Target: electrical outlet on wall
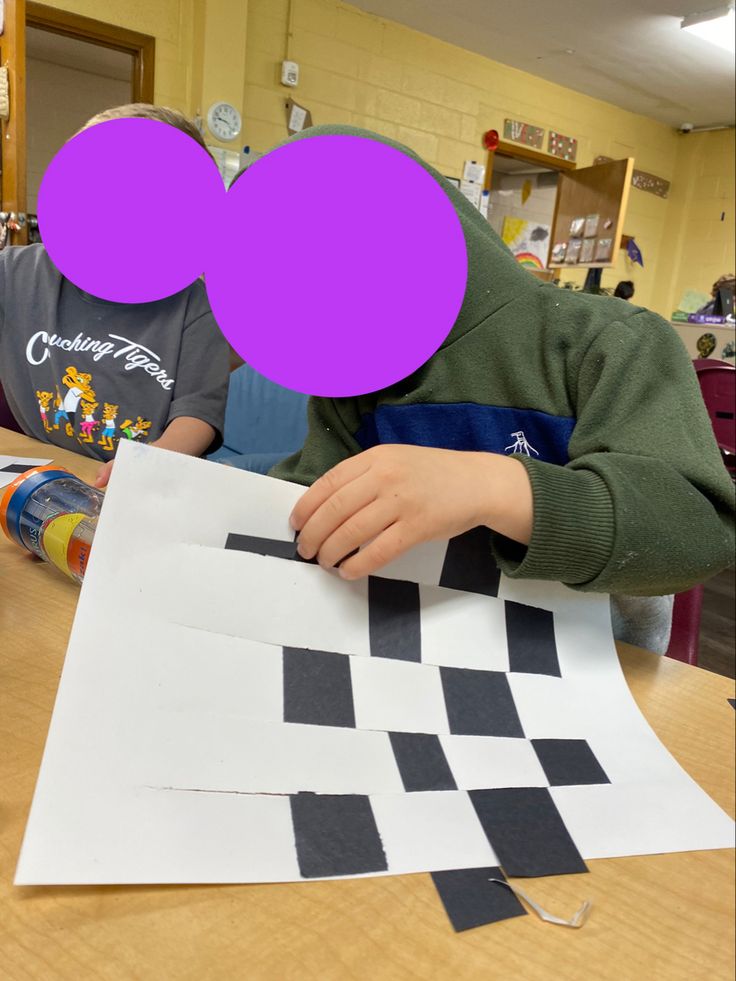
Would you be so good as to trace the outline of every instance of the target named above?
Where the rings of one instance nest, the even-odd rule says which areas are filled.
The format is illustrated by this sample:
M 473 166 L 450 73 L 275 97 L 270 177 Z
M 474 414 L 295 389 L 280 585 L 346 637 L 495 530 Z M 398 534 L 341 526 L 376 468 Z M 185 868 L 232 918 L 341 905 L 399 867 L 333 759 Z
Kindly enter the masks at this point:
M 299 75 L 299 65 L 295 62 L 286 60 L 282 62 L 281 71 L 281 83 L 286 86 L 295 87 L 298 85 Z

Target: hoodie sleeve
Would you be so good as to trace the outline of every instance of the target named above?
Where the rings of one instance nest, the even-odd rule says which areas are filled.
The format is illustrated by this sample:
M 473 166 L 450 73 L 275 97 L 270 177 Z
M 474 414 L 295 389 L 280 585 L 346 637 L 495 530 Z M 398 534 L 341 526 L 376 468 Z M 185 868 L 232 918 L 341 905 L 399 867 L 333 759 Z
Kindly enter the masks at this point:
M 601 330 L 587 348 L 570 383 L 577 405 L 577 421 L 569 446 L 570 461 L 564 468 L 520 456 L 530 476 L 534 500 L 533 538 L 527 550 L 497 535 L 494 548 L 503 571 L 512 578 L 554 579 L 584 590 L 652 595 L 683 591 L 734 563 L 734 487 L 720 456 L 695 374 L 679 338 L 667 323 L 644 309 Z
M 268 475 L 304 485 L 310 485 L 327 471 L 345 459 L 360 452 L 362 448 L 352 434 L 359 429 L 359 414 L 355 401 L 350 399 L 338 400 L 312 397 L 308 404 L 308 433 L 303 447 L 271 470 Z

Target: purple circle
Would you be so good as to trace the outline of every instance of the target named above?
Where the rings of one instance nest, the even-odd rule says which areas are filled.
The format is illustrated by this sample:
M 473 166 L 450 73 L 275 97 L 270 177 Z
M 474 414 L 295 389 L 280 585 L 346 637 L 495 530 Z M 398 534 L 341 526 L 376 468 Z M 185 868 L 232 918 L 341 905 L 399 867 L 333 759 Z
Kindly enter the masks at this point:
M 435 353 L 453 326 L 463 301 L 467 277 L 467 253 L 460 221 L 445 190 L 420 164 L 399 150 L 373 139 L 346 135 L 321 135 L 290 142 L 260 159 L 241 176 L 227 194 L 227 220 L 207 259 L 206 284 L 214 315 L 227 340 L 253 368 L 284 387 L 310 394 L 333 397 L 353 396 L 381 389 L 409 376 Z
M 202 227 L 215 227 L 225 202 L 225 189 L 215 163 L 197 142 L 181 130 L 155 119 L 127 118 L 103 122 L 81 132 L 60 149 L 45 172 L 38 195 L 38 224 L 47 252 L 59 271 L 77 286 L 99 298 L 124 303 L 148 302 L 172 295 L 192 283 L 203 272 L 208 245 Z

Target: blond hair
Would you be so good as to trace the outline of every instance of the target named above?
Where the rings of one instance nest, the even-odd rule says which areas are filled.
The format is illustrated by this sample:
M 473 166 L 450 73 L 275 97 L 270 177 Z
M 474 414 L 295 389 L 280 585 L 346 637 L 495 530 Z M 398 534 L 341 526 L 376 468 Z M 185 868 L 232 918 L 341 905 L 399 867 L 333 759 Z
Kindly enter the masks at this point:
M 90 127 L 106 121 L 125 118 L 142 118 L 156 120 L 172 126 L 185 133 L 193 139 L 209 153 L 203 137 L 198 128 L 182 113 L 175 109 L 144 103 L 132 103 L 115 107 L 102 111 L 91 118 L 82 126 L 78 132 L 82 132 Z

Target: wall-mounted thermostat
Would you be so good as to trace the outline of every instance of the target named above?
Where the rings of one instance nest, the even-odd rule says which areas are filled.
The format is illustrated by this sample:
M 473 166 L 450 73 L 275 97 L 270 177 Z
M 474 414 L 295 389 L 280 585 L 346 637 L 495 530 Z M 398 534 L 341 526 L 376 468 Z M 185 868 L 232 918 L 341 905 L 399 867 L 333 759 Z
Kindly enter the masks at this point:
M 281 73 L 281 83 L 286 86 L 295 87 L 298 85 L 299 75 L 299 65 L 295 62 L 286 60 L 282 62 Z

